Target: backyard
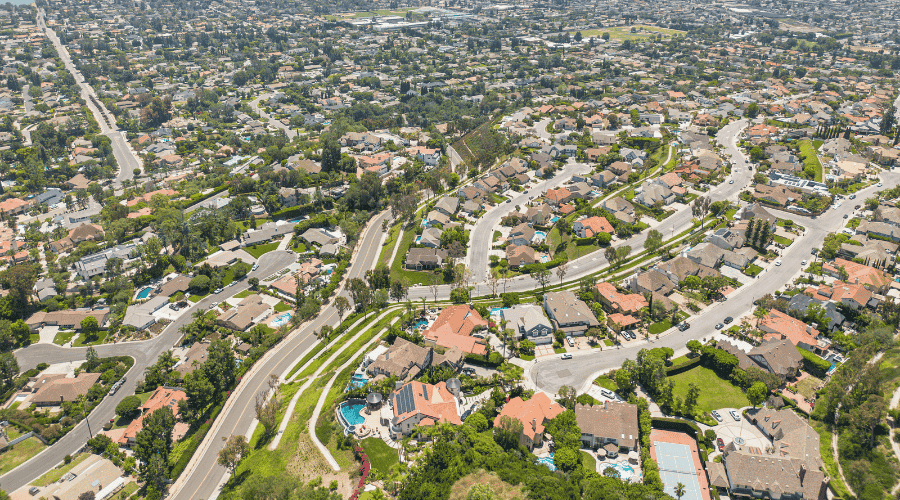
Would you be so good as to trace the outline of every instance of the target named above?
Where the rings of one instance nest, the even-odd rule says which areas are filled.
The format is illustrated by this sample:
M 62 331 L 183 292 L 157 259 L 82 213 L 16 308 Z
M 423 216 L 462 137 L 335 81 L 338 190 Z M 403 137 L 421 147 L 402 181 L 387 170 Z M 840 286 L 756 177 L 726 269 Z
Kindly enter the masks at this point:
M 707 414 L 713 410 L 724 408 L 739 408 L 749 404 L 746 396 L 741 389 L 722 379 L 713 371 L 700 365 L 685 372 L 668 377 L 674 384 L 674 395 L 684 400 L 688 394 L 689 384 L 695 383 L 701 390 L 697 405 L 697 411 Z

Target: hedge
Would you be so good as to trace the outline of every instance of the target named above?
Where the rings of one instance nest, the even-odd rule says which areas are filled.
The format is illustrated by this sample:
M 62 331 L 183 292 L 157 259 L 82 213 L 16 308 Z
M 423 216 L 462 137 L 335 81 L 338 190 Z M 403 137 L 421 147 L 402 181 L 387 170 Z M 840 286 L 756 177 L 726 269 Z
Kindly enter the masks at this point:
M 803 368 L 812 375 L 818 378 L 824 378 L 831 367 L 831 363 L 808 351 L 797 346 L 796 348 L 803 358 Z
M 666 369 L 666 376 L 673 376 L 687 371 L 701 365 L 702 357 L 698 356 L 698 357 L 682 365 L 671 367 Z

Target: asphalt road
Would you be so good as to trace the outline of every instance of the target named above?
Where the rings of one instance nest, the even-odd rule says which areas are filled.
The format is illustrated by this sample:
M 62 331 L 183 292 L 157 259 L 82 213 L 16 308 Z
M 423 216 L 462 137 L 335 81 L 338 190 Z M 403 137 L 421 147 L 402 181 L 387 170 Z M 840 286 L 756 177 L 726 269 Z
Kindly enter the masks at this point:
M 195 500 L 213 498 L 216 494 L 227 470 L 217 463 L 217 455 L 223 444 L 223 438 L 245 433 L 255 418 L 255 396 L 266 388 L 270 374 L 282 375 L 317 342 L 313 333 L 325 325 L 336 326 L 340 321 L 333 299 L 314 319 L 295 332 L 257 363 L 258 369 L 247 374 L 216 421 L 216 425 L 211 429 L 194 458 L 180 478 L 173 486 L 169 496 L 173 499 Z M 386 211 L 374 217 L 362 235 L 358 251 L 352 262 L 345 279 L 362 278 L 367 270 L 374 268 L 382 248 L 382 222 L 388 218 L 390 212 Z M 349 297 L 345 290 L 340 294 Z
M 734 181 L 733 185 L 726 181 L 711 190 L 707 195 L 713 201 L 728 199 L 735 200 L 742 189 L 748 185 L 752 178 L 752 173 L 736 145 L 738 135 L 748 122 L 744 119 L 729 124 L 720 131 L 717 137 L 737 163 L 729 179 Z M 569 262 L 564 279 L 570 281 L 595 272 L 608 265 L 604 252 L 598 250 Z M 685 206 L 655 227 L 667 239 L 690 228 L 692 224 L 693 215 L 689 206 Z M 481 232 L 474 233 L 470 241 L 470 250 L 473 254 L 471 265 L 472 269 L 478 269 L 475 264 L 479 258 L 487 262 L 487 250 L 491 243 L 492 230 L 499 225 L 500 216 L 495 224 L 486 224 Z M 540 287 L 539 283 L 528 275 L 499 281 L 497 293 L 530 291 Z M 641 253 L 649 231 L 645 231 L 625 240 L 614 240 L 613 246 L 618 248 L 627 245 L 632 248 L 631 255 Z M 435 300 L 434 289 L 430 286 L 416 286 L 409 289 L 409 298 L 414 301 L 422 299 Z M 478 283 L 473 286 L 472 296 L 492 295 L 493 291 L 488 284 Z M 451 291 L 450 285 L 437 286 L 437 299 L 448 299 Z M 484 215 L 484 218 L 492 217 L 495 211 L 505 210 L 507 205 L 514 207 L 516 203 L 502 204 Z M 558 279 L 555 273 L 551 277 L 551 285 Z M 564 181 L 569 179 L 562 174 L 558 178 Z M 539 193 L 539 190 L 532 189 L 531 192 Z M 482 251 L 484 256 L 475 256 Z M 476 279 L 484 275 L 475 274 Z
M 267 99 L 272 96 L 272 93 L 260 95 L 251 102 L 252 106 L 259 114 L 262 119 L 267 121 L 269 125 L 285 131 L 288 140 L 291 140 L 297 136 L 297 132 L 286 125 L 281 121 L 269 115 L 259 104 L 262 99 Z
M 553 178 L 542 181 L 505 202 L 491 209 L 477 221 L 471 235 L 470 257 L 469 266 L 476 281 L 484 281 L 488 275 L 489 252 L 492 245 L 493 233 L 496 228 L 500 227 L 502 218 L 515 211 L 517 206 L 520 206 L 522 211 L 526 210 L 525 206 L 530 200 L 539 196 L 549 189 L 554 189 L 570 180 L 574 174 L 589 172 L 593 166 L 572 161 L 559 171 Z
M 208 309 L 211 302 L 220 302 L 250 287 L 245 279 L 215 295 L 211 295 L 199 301 L 164 329 L 160 335 L 145 341 L 101 345 L 94 347 L 100 356 L 130 356 L 135 359 L 134 365 L 126 375 L 126 381 L 115 395 L 105 397 L 86 419 L 55 444 L 0 478 L 0 488 L 11 492 L 25 485 L 61 462 L 65 456 L 73 454 L 84 445 L 88 438 L 88 421 L 94 433 L 102 429 L 102 425 L 115 415 L 115 407 L 125 397 L 134 393 L 137 380 L 142 379 L 145 368 L 155 363 L 160 354 L 171 348 L 180 338 L 179 328 L 191 322 L 194 311 Z M 50 364 L 84 360 L 87 348 L 66 348 L 53 344 L 35 344 L 14 352 L 22 372 L 28 370 L 42 362 Z M 296 260 L 296 255 L 286 251 L 273 251 L 262 256 L 257 270 L 250 273 L 248 277 L 264 278 L 283 269 Z
M 756 280 L 740 288 L 728 297 L 727 301 L 719 302 L 690 319 L 691 328 L 684 332 L 674 330 L 657 340 L 649 342 L 639 341 L 621 348 L 608 348 L 583 354 L 575 353 L 572 360 L 562 360 L 560 356 L 543 357 L 529 368 L 529 375 L 538 388 L 553 394 L 563 385 L 568 385 L 584 391 L 599 374 L 620 366 L 625 359 L 634 359 L 641 348 L 669 347 L 677 351 L 683 348 L 689 340 L 709 338 L 715 331 L 714 325 L 721 322 L 727 317 L 739 318 L 751 312 L 755 300 L 781 288 L 799 274 L 804 260 L 812 261 L 810 250 L 815 247 L 820 247 L 826 235 L 839 230 L 845 223 L 844 215 L 853 212 L 853 207 L 880 190 L 888 189 L 900 183 L 900 171 L 884 171 L 880 176 L 884 184 L 881 189 L 874 185 L 857 193 L 856 200 L 844 199 L 840 207 L 831 209 L 815 219 L 778 212 L 779 217 L 793 220 L 807 229 L 805 234 L 795 240 L 781 255 L 782 266 L 770 264 Z M 734 159 L 743 158 L 735 153 Z
M 37 18 L 38 26 L 44 31 L 54 46 L 66 69 L 71 73 L 81 89 L 81 95 L 99 125 L 102 134 L 110 138 L 113 152 L 119 167 L 119 171 L 114 183 L 119 186 L 126 180 L 134 179 L 133 169 L 144 167 L 141 160 L 133 153 L 123 132 L 116 129 L 115 118 L 97 97 L 91 86 L 87 84 L 83 77 L 72 62 L 68 51 L 61 43 L 55 32 L 44 24 L 44 10 L 39 8 Z

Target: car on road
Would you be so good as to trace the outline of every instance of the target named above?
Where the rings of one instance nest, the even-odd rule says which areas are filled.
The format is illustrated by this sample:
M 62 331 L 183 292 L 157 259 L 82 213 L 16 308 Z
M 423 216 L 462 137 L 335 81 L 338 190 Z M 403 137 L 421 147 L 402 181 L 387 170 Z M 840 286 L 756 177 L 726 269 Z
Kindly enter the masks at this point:
M 719 413 L 719 412 L 714 410 L 714 411 L 711 412 L 712 416 L 714 417 L 716 421 L 721 422 L 719 423 L 723 422 L 723 419 Z
M 717 438 L 716 443 L 719 450 L 719 451 L 723 451 L 724 449 L 724 442 L 722 438 Z
M 566 360 L 572 359 L 573 356 L 571 354 L 567 353 L 562 355 L 561 359 Z
M 679 331 L 683 332 L 689 329 L 690 328 L 690 324 L 685 322 L 686 323 L 683 323 L 679 324 L 678 329 Z
M 739 413 L 735 410 L 731 410 L 729 413 L 735 421 L 740 421 L 741 419 L 741 417 Z
M 720 330 L 725 326 L 721 323 L 717 323 L 714 327 L 715 329 Z
M 776 266 L 780 266 L 782 265 L 782 261 L 781 260 L 777 260 L 775 263 Z
M 725 324 L 729 324 L 733 321 L 733 317 L 729 316 L 725 318 L 724 321 Z

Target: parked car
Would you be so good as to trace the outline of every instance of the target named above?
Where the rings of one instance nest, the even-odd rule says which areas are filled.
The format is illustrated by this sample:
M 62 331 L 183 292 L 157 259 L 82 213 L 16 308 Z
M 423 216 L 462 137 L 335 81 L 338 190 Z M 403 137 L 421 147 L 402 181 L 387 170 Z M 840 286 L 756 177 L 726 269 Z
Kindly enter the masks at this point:
M 741 419 L 740 414 L 736 411 L 735 410 L 731 410 L 729 413 L 735 421 L 740 421 Z
M 724 442 L 722 438 L 717 438 L 716 442 L 718 447 L 719 451 L 723 451 L 724 449 Z
M 713 417 L 714 417 L 716 421 L 721 422 L 719 423 L 723 422 L 723 418 L 721 416 L 718 412 L 718 411 L 713 410 L 711 413 Z
M 572 359 L 573 356 L 571 354 L 567 353 L 565 354 L 563 354 L 562 357 L 563 360 L 567 360 Z
M 724 321 L 725 324 L 729 324 L 733 321 L 733 317 L 729 316 L 725 318 Z

